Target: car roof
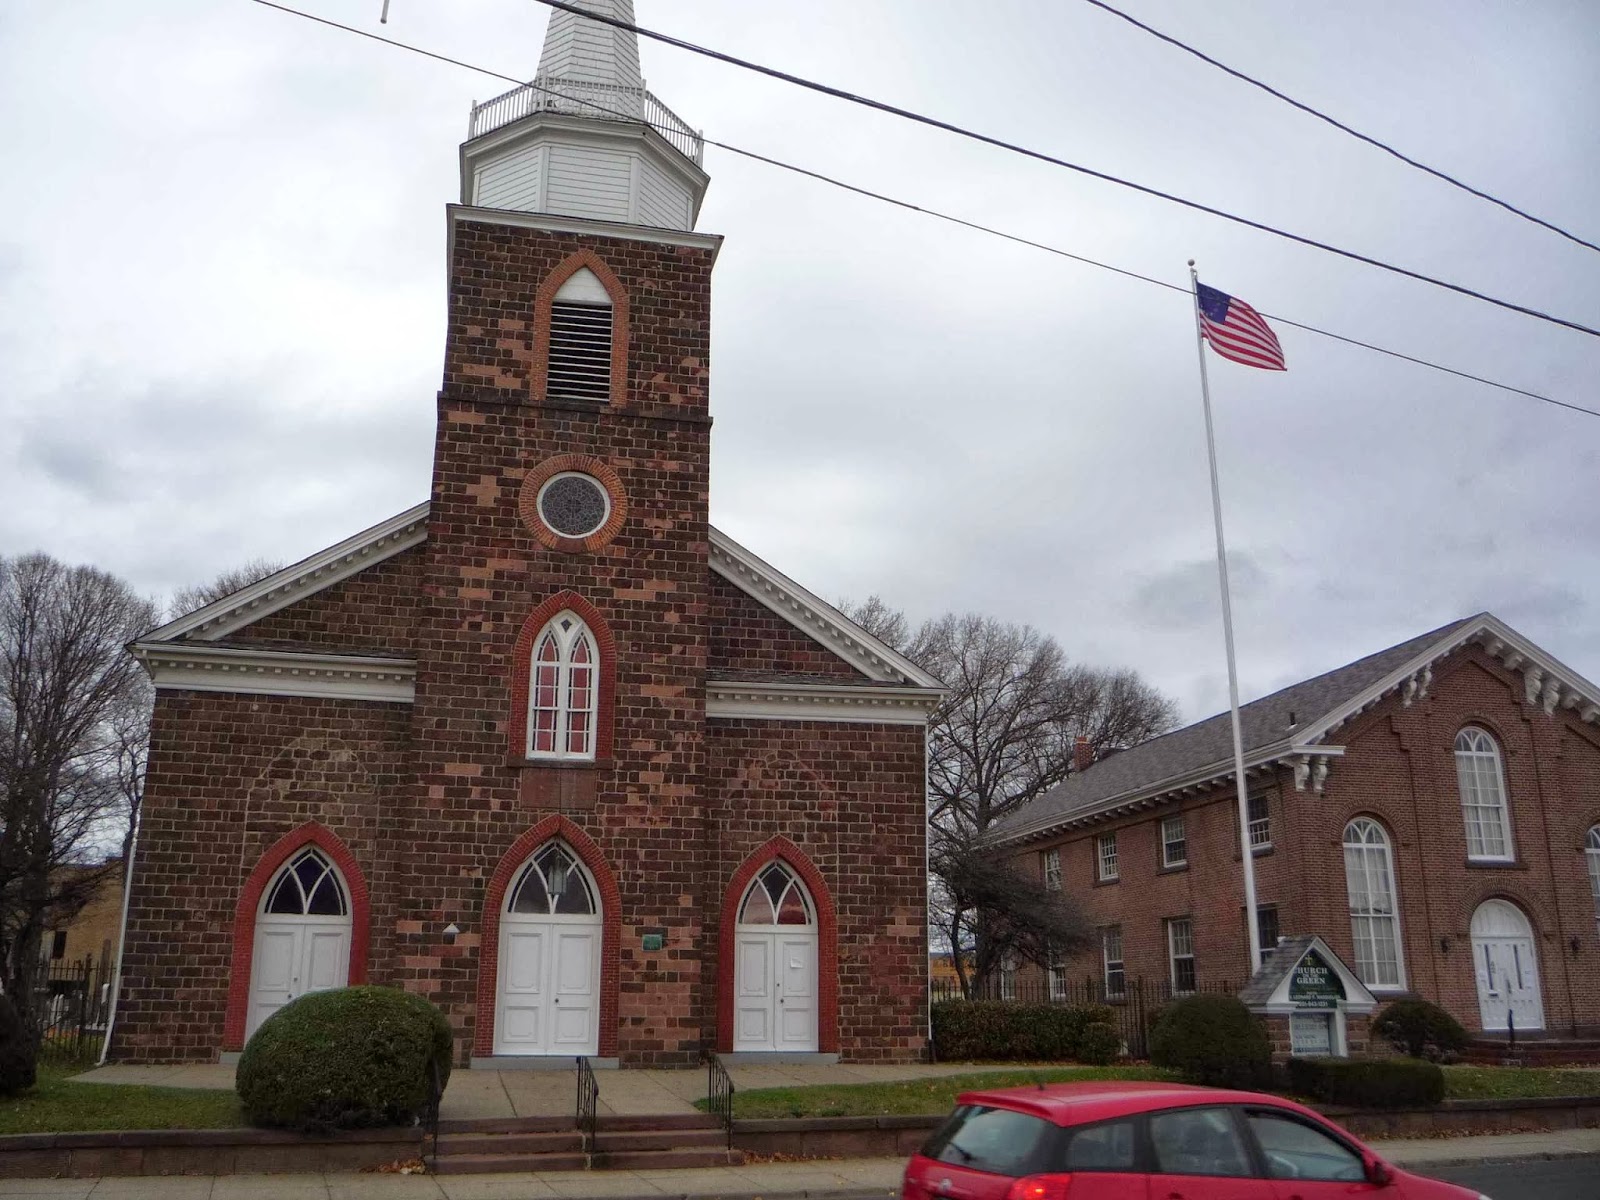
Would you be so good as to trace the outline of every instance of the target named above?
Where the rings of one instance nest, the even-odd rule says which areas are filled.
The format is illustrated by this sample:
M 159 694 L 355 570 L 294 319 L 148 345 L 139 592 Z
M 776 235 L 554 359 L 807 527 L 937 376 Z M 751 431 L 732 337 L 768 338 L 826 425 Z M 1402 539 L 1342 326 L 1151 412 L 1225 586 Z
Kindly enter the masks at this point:
M 1306 1112 L 1293 1102 L 1255 1092 L 1218 1089 L 1163 1081 L 1100 1081 L 1060 1083 L 965 1092 L 957 1096 L 957 1104 L 1004 1108 L 1036 1116 L 1063 1127 L 1162 1109 L 1213 1104 L 1265 1104 Z

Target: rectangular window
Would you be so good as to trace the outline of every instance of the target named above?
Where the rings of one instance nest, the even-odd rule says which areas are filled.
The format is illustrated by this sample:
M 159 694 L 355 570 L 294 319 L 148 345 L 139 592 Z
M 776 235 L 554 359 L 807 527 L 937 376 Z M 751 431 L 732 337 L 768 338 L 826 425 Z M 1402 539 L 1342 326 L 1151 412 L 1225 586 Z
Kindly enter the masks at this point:
M 1096 838 L 1097 856 L 1097 878 L 1102 881 L 1113 881 L 1118 879 L 1118 854 L 1117 833 L 1113 832 L 1100 835 Z
M 1196 973 L 1191 920 L 1187 918 L 1168 919 L 1166 924 L 1171 976 L 1171 986 L 1174 994 L 1192 994 L 1196 987 Z
M 1065 959 L 1053 950 L 1049 957 L 1047 972 L 1048 976 L 1049 999 L 1053 1002 L 1065 1002 L 1068 997 L 1068 990 Z
M 68 934 L 64 929 L 53 932 L 50 956 L 51 960 L 59 960 L 65 957 Z
M 1016 1001 L 1017 993 L 1016 989 L 1018 962 L 1014 955 L 1007 953 L 1002 958 L 1000 966 L 999 999 L 1006 1001 Z
M 1162 866 L 1167 868 L 1185 865 L 1187 861 L 1185 829 L 1183 816 L 1179 814 L 1165 818 L 1161 824 L 1162 852 Z
M 1248 805 L 1250 844 L 1253 850 L 1272 846 L 1272 840 L 1268 796 L 1265 793 L 1249 796 Z
M 1280 935 L 1278 912 L 1276 906 L 1263 906 L 1257 908 L 1257 929 L 1263 962 L 1277 945 Z
M 1104 991 L 1107 999 L 1120 999 L 1126 996 L 1126 984 L 1122 942 L 1122 932 L 1120 926 L 1110 926 L 1101 931 Z
M 1043 879 L 1046 888 L 1053 891 L 1060 891 L 1062 886 L 1060 853 L 1060 849 L 1052 849 L 1044 852 L 1042 856 L 1043 862 Z

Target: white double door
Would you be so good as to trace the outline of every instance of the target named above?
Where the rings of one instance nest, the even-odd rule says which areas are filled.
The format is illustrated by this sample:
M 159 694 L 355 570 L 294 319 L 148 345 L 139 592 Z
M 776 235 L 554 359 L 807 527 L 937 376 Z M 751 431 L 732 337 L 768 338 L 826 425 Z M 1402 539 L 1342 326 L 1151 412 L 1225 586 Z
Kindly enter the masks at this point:
M 1525 914 L 1507 901 L 1490 900 L 1479 906 L 1472 919 L 1472 943 L 1482 1028 L 1486 1031 L 1508 1031 L 1513 1020 L 1518 1031 L 1544 1029 L 1544 1018 L 1535 940 Z
M 305 916 L 266 916 L 258 917 L 252 961 L 250 1003 L 246 1034 L 247 1040 L 271 1014 L 302 994 L 347 986 L 352 922 L 348 916 Z
M 736 1052 L 759 1051 L 815 1052 L 817 1048 L 817 938 L 815 928 L 789 931 L 767 928 L 740 929 L 737 933 L 735 1038 L 733 1048 Z
M 598 1052 L 598 1007 L 601 924 L 598 916 L 530 916 L 508 913 L 501 918 L 499 981 L 495 1053 L 505 1055 L 595 1056 Z

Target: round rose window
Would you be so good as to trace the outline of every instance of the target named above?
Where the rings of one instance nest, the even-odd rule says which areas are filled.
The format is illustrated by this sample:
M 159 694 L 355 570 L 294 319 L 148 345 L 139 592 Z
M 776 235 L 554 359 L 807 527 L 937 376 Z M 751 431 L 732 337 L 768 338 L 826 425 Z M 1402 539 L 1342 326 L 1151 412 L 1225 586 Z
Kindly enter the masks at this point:
M 553 532 L 566 538 L 584 538 L 598 531 L 606 524 L 611 512 L 611 499 L 605 487 L 592 476 L 578 472 L 563 472 L 552 477 L 540 488 L 537 498 L 537 512 L 542 522 Z

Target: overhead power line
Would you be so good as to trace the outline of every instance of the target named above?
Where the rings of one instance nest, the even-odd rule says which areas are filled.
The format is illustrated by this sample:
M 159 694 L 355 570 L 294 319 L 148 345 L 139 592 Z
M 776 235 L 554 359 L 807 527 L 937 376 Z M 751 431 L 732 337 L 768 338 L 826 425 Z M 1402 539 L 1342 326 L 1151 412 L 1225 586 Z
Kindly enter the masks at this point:
M 1062 249 L 1026 237 L 926 207 L 708 137 L 702 137 L 706 145 L 868 198 L 1175 292 L 1191 297 L 1189 288 Z M 559 90 L 383 36 L 269 0 L 252 0 L 253 3 L 491 78 L 534 89 L 620 120 L 645 124 L 664 133 L 664 128 L 621 110 L 613 109 L 587 98 L 568 95 Z M 1323 337 L 1585 415 L 1600 417 L 1600 409 L 1592 409 L 1271 313 L 1263 314 L 1271 320 Z
M 1102 0 L 1084 0 L 1089 4 L 1106 12 L 1241 81 L 1259 89 L 1295 108 L 1425 173 L 1587 248 L 1600 252 L 1600 246 L 1453 176 L 1419 161 L 1381 140 L 1361 132 L 1333 117 L 1239 70 L 1229 66 L 1175 37 L 1155 28 Z
M 1315 249 L 1440 288 L 1505 309 L 1600 338 L 1600 329 L 1500 298 L 1461 285 L 1211 206 L 942 120 L 814 81 L 582 8 L 562 0 L 538 0 L 545 5 L 642 36 L 816 92 L 937 129 L 1111 183 Z

